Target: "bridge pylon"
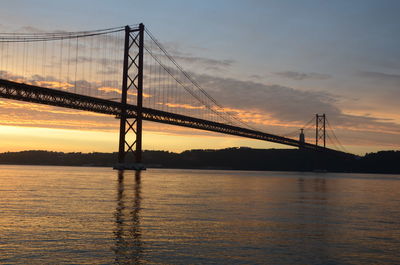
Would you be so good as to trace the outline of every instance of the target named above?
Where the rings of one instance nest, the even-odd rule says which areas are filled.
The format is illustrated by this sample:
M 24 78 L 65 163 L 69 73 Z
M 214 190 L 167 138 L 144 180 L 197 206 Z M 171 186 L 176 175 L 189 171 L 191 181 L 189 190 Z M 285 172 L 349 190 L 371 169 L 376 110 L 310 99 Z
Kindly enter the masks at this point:
M 319 141 L 322 141 L 324 149 L 325 147 L 326 149 L 326 116 L 327 115 L 323 114 L 322 115 L 316 114 L 316 146 L 320 145 L 319 144 Z
M 139 23 L 139 27 L 134 29 L 127 26 L 125 28 L 125 39 L 124 48 L 123 69 L 121 101 L 120 128 L 119 141 L 118 164 L 117 169 L 143 169 L 143 167 L 140 163 L 142 162 L 142 124 L 143 116 L 142 112 L 143 102 L 143 73 L 144 41 L 144 25 Z M 137 111 L 134 117 L 127 115 L 127 107 L 128 95 L 131 90 L 134 90 L 133 94 L 136 94 L 136 99 Z M 134 158 L 134 161 L 126 161 L 128 154 L 133 154 Z

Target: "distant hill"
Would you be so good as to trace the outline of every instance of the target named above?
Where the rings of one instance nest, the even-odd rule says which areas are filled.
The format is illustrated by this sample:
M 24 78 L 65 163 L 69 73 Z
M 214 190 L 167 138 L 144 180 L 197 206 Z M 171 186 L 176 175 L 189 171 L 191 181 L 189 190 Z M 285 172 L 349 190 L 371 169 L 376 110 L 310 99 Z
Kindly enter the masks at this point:
M 164 151 L 144 151 L 143 156 L 144 163 L 149 167 L 172 168 L 220 169 L 235 170 L 263 170 L 286 171 L 302 171 L 325 170 L 333 172 L 389 173 L 400 174 L 400 151 L 382 151 L 375 153 L 371 153 L 361 157 L 343 154 L 329 154 L 311 151 L 295 149 L 255 149 L 254 148 L 231 148 L 215 150 L 191 150 L 180 153 L 176 153 Z M 23 151 L 21 152 L 8 152 L 0 154 L 0 164 L 41 165 L 86 166 L 102 166 L 111 167 L 117 162 L 117 153 L 71 153 L 40 151 Z

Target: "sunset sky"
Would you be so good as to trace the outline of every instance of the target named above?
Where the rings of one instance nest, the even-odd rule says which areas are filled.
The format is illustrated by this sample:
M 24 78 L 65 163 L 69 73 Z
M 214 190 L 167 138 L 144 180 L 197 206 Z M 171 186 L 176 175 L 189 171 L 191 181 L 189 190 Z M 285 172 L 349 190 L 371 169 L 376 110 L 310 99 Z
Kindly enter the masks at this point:
M 300 128 L 317 113 L 326 113 L 337 136 L 348 151 L 359 154 L 381 150 L 400 150 L 400 33 L 400 2 L 383 0 L 299 1 L 236 1 L 232 0 L 196 1 L 131 1 L 77 0 L 61 1 L 39 0 L 15 0 L 3 2 L 0 11 L 0 32 L 22 32 L 34 29 L 49 32 L 60 30 L 77 31 L 107 28 L 142 22 L 164 45 L 180 64 L 191 73 L 198 83 L 220 103 L 251 124 L 267 132 L 281 135 Z M 59 151 L 108 152 L 117 151 L 118 135 L 118 120 L 112 117 L 73 110 L 0 99 L 0 152 L 38 149 Z M 178 151 L 189 149 L 247 146 L 257 148 L 287 148 L 283 146 L 260 141 L 144 122 L 144 149 Z

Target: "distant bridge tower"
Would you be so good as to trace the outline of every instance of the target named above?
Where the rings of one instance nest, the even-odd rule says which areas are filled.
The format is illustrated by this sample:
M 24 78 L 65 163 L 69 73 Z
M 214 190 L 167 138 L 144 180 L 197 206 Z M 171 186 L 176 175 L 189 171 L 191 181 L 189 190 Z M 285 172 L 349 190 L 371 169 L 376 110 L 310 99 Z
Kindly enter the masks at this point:
M 137 95 L 137 111 L 135 117 L 128 117 L 126 111 L 126 107 L 122 107 L 121 111 L 118 162 L 121 169 L 126 168 L 125 162 L 126 155 L 133 152 L 135 160 L 131 162 L 142 163 L 142 117 L 143 95 L 143 70 L 144 40 L 144 25 L 140 24 L 138 28 L 133 29 L 128 26 L 125 27 L 125 36 L 122 86 L 121 103 L 126 106 L 127 102 L 128 91 L 134 90 L 133 93 Z
M 323 114 L 322 115 L 316 114 L 316 146 L 318 146 L 320 141 L 324 142 L 323 143 L 323 146 L 325 149 L 326 145 L 326 116 L 327 115 Z

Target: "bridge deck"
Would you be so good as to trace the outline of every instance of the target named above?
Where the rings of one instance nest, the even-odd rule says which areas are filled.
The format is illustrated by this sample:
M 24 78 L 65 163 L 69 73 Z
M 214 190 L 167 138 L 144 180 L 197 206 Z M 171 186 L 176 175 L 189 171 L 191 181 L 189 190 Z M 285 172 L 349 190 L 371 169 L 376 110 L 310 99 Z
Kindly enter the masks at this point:
M 128 104 L 125 105 L 118 102 L 57 90 L 0 79 L 0 97 L 22 101 L 31 102 L 48 105 L 75 109 L 113 115 L 119 117 L 121 114 L 121 109 L 125 108 L 128 117 L 136 117 L 137 113 L 137 106 Z M 339 153 L 345 153 L 333 149 L 325 148 L 308 143 L 302 143 L 296 140 L 280 136 L 243 128 L 196 118 L 162 111 L 149 108 L 142 108 L 143 121 L 144 120 L 162 123 L 216 132 L 232 135 L 255 139 L 277 143 L 291 146 L 320 151 L 325 151 Z

